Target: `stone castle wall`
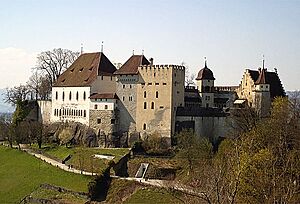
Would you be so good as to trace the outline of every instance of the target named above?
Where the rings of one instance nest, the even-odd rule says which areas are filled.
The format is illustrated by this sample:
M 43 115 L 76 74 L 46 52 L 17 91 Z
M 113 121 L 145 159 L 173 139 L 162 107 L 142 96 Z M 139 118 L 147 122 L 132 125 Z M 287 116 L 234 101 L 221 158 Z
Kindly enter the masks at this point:
M 137 132 L 139 132 L 143 135 L 147 134 L 158 133 L 163 137 L 170 137 L 174 132 L 174 122 L 176 107 L 179 106 L 184 106 L 184 67 L 172 65 L 157 65 L 153 66 L 139 66 L 139 82 L 137 86 L 137 105 L 136 126 Z
M 117 131 L 116 117 L 115 116 L 114 111 L 110 110 L 90 110 L 90 119 L 89 121 L 90 127 L 94 129 L 96 133 L 98 133 L 107 135 L 112 134 L 112 133 Z M 112 124 L 112 120 L 116 120 L 113 122 Z

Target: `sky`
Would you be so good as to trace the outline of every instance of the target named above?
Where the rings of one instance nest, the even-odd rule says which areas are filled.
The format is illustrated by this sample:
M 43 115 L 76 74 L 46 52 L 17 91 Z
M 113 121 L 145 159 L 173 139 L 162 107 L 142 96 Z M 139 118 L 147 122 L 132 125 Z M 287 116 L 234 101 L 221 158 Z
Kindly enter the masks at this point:
M 0 89 L 26 83 L 36 63 L 36 57 L 40 52 L 60 48 L 64 48 L 79 52 L 82 43 L 84 52 L 99 52 L 101 48 L 101 42 L 104 41 L 104 53 L 111 61 L 123 63 L 134 53 L 141 54 L 143 49 L 147 58 L 154 57 L 154 64 L 180 64 L 184 62 L 190 73 L 196 74 L 204 65 L 204 57 L 207 57 L 207 65 L 214 73 L 216 85 L 238 85 L 246 68 L 256 69 L 262 65 L 262 55 L 265 55 L 265 66 L 272 71 L 277 68 L 285 90 L 300 90 L 300 0 L 230 0 L 226 1 L 220 0 L 184 0 L 180 1 L 174 0 L 125 0 L 119 1 L 85 0 L 0 0 L 0 72 Z

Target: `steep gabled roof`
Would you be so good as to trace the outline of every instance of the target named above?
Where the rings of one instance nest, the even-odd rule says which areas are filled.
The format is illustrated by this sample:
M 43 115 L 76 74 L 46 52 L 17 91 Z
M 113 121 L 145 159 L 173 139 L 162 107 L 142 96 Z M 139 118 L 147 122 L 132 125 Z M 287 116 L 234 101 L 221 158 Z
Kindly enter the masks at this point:
M 59 87 L 68 86 L 66 87 L 75 86 L 88 86 L 96 80 L 98 76 L 111 76 L 116 70 L 115 66 L 111 63 L 109 59 L 101 52 L 95 53 L 85 53 L 79 56 L 75 62 L 64 72 L 59 76 L 57 82 L 53 85 Z
M 285 92 L 278 75 L 276 72 L 273 72 L 265 71 L 265 83 L 270 85 L 270 94 L 271 98 L 274 98 L 278 96 L 286 96 Z M 250 75 L 253 81 L 255 82 L 258 80 L 260 73 L 259 75 L 259 71 L 253 70 L 249 70 Z
M 265 77 L 266 73 L 265 75 L 266 70 L 263 68 L 264 69 L 259 69 L 259 74 L 258 78 L 255 82 L 256 85 L 261 84 L 266 84 L 266 75 Z
M 118 75 L 127 74 L 137 74 L 138 72 L 138 67 L 142 65 L 149 65 L 150 63 L 145 57 L 144 55 L 133 55 L 124 63 L 121 68 L 117 70 L 114 74 Z

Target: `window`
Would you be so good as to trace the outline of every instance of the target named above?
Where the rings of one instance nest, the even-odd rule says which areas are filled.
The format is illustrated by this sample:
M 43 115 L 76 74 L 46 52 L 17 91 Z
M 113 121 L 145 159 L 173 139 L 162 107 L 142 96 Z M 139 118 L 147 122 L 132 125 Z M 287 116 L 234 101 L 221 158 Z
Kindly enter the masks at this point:
M 56 90 L 56 100 L 58 100 L 58 92 Z
M 54 116 L 56 116 L 56 109 L 54 109 Z
M 111 124 L 115 124 L 115 119 L 111 119 Z
M 103 80 L 103 76 L 101 76 L 101 80 Z
M 165 106 L 160 106 L 160 109 L 163 109 L 164 107 Z
M 156 98 L 158 98 L 158 91 L 156 91 Z
M 69 95 L 69 100 L 73 99 L 72 98 L 72 95 L 70 90 Z
M 77 102 L 79 98 L 79 94 L 77 90 L 76 97 Z
M 148 83 L 148 85 L 152 85 L 152 83 Z
M 146 124 L 144 122 L 143 126 L 143 130 L 146 130 Z
M 80 116 L 82 116 L 82 110 L 80 110 Z
M 154 78 L 156 75 L 156 73 L 154 73 Z
M 83 95 L 83 100 L 86 100 L 86 92 L 84 92 Z
M 101 119 L 99 118 L 97 118 L 97 124 L 100 124 L 101 123 Z
M 59 111 L 59 116 L 61 116 L 61 108 Z
M 108 109 L 108 105 L 105 105 L 105 109 Z
M 147 95 L 145 90 L 144 93 L 144 98 L 146 98 L 146 94 Z
M 63 101 L 65 97 L 65 93 L 63 91 L 62 95 L 62 99 Z
M 154 102 L 152 102 L 151 105 L 151 109 L 154 109 Z
M 155 85 L 159 85 L 159 83 L 155 83 Z
M 167 83 L 163 83 L 163 85 L 167 85 Z
M 125 87 L 125 85 L 123 85 L 123 90 Z
M 114 76 L 109 77 L 111 78 L 111 82 L 113 78 L 113 77 Z
M 125 97 L 123 95 L 123 101 L 125 101 Z
M 85 114 L 82 116 L 86 117 L 86 110 L 85 109 L 83 113 Z
M 94 106 L 94 109 L 98 109 L 98 105 L 96 103 Z
M 132 87 L 132 85 L 130 85 L 130 90 Z
M 144 102 L 144 109 L 147 109 L 147 102 Z

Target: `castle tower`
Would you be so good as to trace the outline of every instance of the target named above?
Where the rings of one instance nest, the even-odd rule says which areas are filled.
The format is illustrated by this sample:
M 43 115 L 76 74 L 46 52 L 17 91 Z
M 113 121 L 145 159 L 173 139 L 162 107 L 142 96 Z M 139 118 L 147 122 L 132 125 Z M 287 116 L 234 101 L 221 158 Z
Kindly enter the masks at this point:
M 214 79 L 213 73 L 207 66 L 207 62 L 205 58 L 205 64 L 204 68 L 199 71 L 196 80 L 197 80 L 196 85 L 197 83 L 197 88 L 201 97 L 202 101 L 202 107 L 213 107 L 214 105 L 214 83 L 215 77 Z
M 269 115 L 270 111 L 271 102 L 270 91 L 270 84 L 267 83 L 266 78 L 266 70 L 263 65 L 263 69 L 259 69 L 259 76 L 255 83 L 254 100 L 254 107 L 257 111 L 260 117 L 265 117 Z

